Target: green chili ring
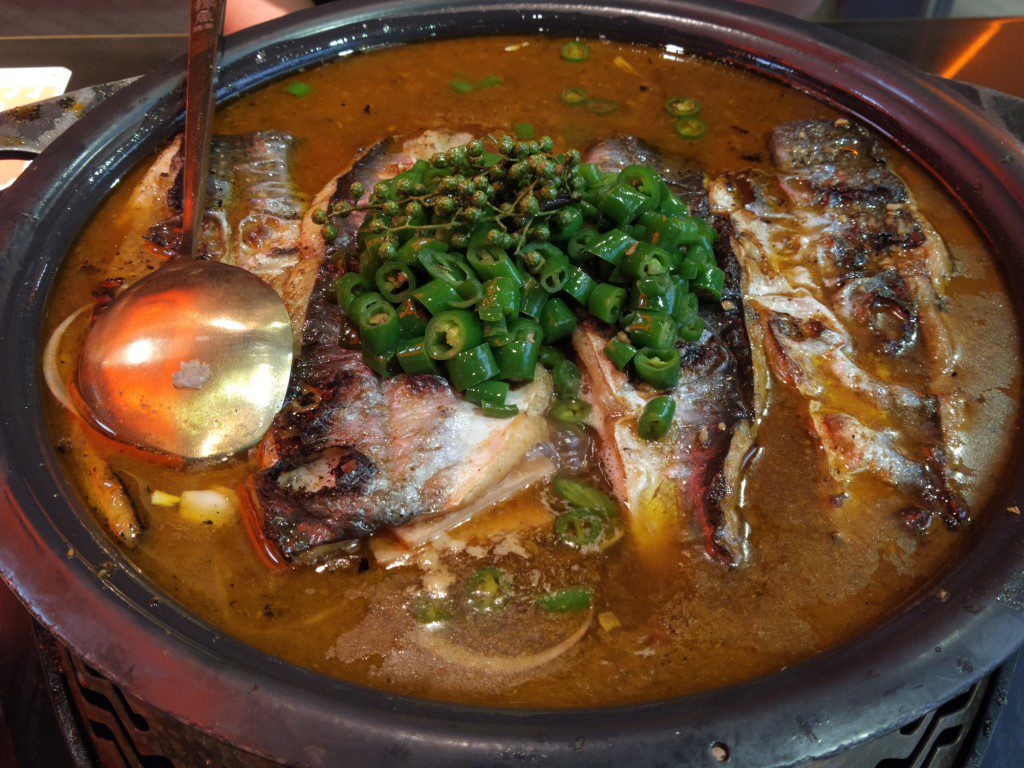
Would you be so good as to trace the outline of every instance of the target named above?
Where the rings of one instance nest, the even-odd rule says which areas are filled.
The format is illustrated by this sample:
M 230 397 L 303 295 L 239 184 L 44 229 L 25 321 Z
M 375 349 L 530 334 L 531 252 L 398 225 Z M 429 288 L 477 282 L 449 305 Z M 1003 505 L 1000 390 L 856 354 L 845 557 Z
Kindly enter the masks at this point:
M 451 360 L 460 353 L 477 346 L 483 341 L 483 332 L 481 324 L 472 313 L 464 309 L 456 309 L 440 312 L 428 322 L 425 334 L 426 349 L 433 360 Z
M 581 548 L 596 542 L 603 536 L 605 526 L 604 520 L 598 512 L 588 509 L 574 509 L 557 516 L 555 523 L 555 531 L 560 541 L 572 547 Z
M 586 90 L 580 87 L 571 87 L 565 89 L 560 93 L 560 97 L 563 102 L 568 105 L 573 106 L 581 105 L 587 101 L 588 97 Z
M 708 127 L 704 121 L 696 117 L 685 117 L 676 121 L 675 126 L 675 130 L 678 135 L 687 139 L 696 139 L 701 137 L 707 133 Z
M 674 118 L 679 118 L 692 117 L 697 115 L 701 112 L 702 106 L 700 102 L 695 99 L 688 97 L 675 97 L 667 100 L 664 105 L 665 111 Z

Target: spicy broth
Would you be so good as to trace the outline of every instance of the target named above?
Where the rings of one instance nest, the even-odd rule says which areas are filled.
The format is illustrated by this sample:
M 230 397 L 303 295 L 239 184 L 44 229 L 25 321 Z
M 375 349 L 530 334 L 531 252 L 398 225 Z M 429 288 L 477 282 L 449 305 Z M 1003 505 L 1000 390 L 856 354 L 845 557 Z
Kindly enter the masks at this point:
M 777 389 L 760 438 L 763 450 L 747 474 L 742 514 L 752 528 L 750 562 L 730 571 L 706 559 L 701 539 L 683 524 L 674 567 L 654 572 L 640 565 L 627 536 L 598 556 L 568 555 L 553 545 L 546 491 L 528 493 L 464 526 L 423 571 L 418 567 L 327 570 L 298 567 L 276 573 L 265 568 L 240 521 L 223 528 L 196 526 L 169 509 L 148 506 L 148 493 L 237 484 L 251 466 L 243 460 L 189 471 L 148 461 L 99 437 L 95 446 L 125 478 L 148 526 L 129 558 L 160 588 L 217 627 L 273 655 L 349 681 L 403 693 L 477 704 L 525 706 L 587 706 L 658 699 L 733 683 L 794 663 L 861 632 L 901 605 L 952 559 L 971 532 L 951 534 L 937 525 L 923 538 L 905 529 L 883 494 L 868 488 L 840 509 L 831 505 L 821 460 L 806 433 L 805 415 Z M 789 120 L 835 115 L 828 107 L 797 91 L 717 63 L 635 46 L 595 42 L 586 65 L 561 61 L 558 40 L 496 37 L 417 44 L 348 57 L 261 89 L 219 111 L 216 130 L 227 133 L 272 129 L 292 132 L 299 140 L 292 167 L 299 188 L 310 198 L 362 148 L 386 136 L 406 137 L 441 126 L 473 133 L 508 132 L 515 123 L 530 123 L 562 146 L 586 147 L 597 139 L 629 133 L 699 164 L 708 174 L 769 165 L 765 130 Z M 948 316 L 964 347 L 958 377 L 968 401 L 968 497 L 979 514 L 998 474 L 1016 423 L 1020 389 L 1017 330 L 1012 307 L 983 243 L 955 203 L 913 162 L 890 148 L 890 156 L 948 246 L 959 269 L 949 288 Z M 507 569 L 523 589 L 582 582 L 594 586 L 598 618 L 576 648 L 549 664 L 517 675 L 468 670 L 415 643 L 407 606 L 426 577 L 458 584 L 477 568 L 490 562 Z M 89 298 L 134 223 L 120 215 L 142 169 L 125 179 L 101 208 L 68 256 L 51 301 L 46 333 Z M 529 654 L 571 634 L 582 619 L 571 614 L 540 623 L 514 610 L 503 614 L 458 617 L 458 632 L 447 637 L 475 653 Z M 699 99 L 710 131 L 696 142 L 677 136 L 661 105 L 677 94 Z M 574 86 L 619 102 L 619 109 L 603 116 L 561 102 L 559 92 Z M 66 445 L 68 417 L 47 397 L 49 423 L 58 446 Z M 459 94 L 448 85 L 454 78 L 474 82 L 497 75 L 502 84 Z M 296 97 L 284 89 L 299 80 L 309 86 L 308 96 Z M 76 355 L 73 342 L 61 361 L 66 368 Z M 505 531 L 496 541 L 482 537 L 496 527 Z M 81 483 L 70 455 L 67 469 Z

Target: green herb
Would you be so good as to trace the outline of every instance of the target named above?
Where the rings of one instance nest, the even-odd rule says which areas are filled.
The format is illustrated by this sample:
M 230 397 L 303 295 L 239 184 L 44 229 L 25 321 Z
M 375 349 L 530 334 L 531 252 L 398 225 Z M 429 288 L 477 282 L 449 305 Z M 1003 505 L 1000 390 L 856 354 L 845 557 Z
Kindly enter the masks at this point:
M 293 96 L 301 98 L 307 96 L 312 90 L 308 84 L 304 82 L 299 81 L 290 84 L 284 88 L 285 91 Z
M 535 601 L 536 605 L 545 611 L 557 613 L 586 610 L 592 605 L 593 591 L 590 587 L 582 586 L 576 586 L 553 591 L 537 597 Z
M 465 94 L 472 92 L 475 88 L 473 83 L 460 79 L 454 79 L 449 83 L 449 87 L 454 91 L 458 93 Z

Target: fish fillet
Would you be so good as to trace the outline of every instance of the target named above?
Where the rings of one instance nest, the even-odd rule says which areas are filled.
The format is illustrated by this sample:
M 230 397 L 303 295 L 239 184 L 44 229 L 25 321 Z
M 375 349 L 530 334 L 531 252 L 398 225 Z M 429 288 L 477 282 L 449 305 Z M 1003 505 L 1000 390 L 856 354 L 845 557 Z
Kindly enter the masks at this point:
M 811 429 L 823 451 L 828 471 L 842 490 L 858 474 L 881 481 L 908 498 L 907 518 L 920 527 L 939 514 L 952 529 L 970 517 L 958 490 L 957 464 L 963 408 L 954 380 L 957 352 L 945 319 L 943 290 L 953 270 L 948 251 L 916 205 L 905 184 L 888 165 L 883 149 L 863 128 L 845 119 L 833 121 L 800 121 L 775 128 L 770 137 L 775 173 L 750 172 L 714 180 L 710 194 L 712 210 L 731 221 L 734 249 L 742 269 L 748 333 L 757 356 L 763 357 L 777 381 L 794 389 L 807 404 Z
M 706 330 L 696 343 L 679 343 L 683 366 L 681 381 L 670 394 L 676 402 L 676 415 L 669 433 L 657 442 L 639 439 L 635 426 L 648 400 L 658 394 L 646 386 L 634 384 L 610 362 L 603 350 L 614 330 L 590 320 L 580 323 L 572 339 L 584 373 L 585 395 L 594 407 L 593 423 L 599 435 L 601 460 L 615 492 L 626 511 L 630 531 L 646 563 L 657 565 L 670 561 L 681 537 L 687 539 L 689 530 L 699 530 L 710 558 L 735 566 L 746 558 L 747 528 L 739 516 L 739 480 L 744 458 L 753 446 L 758 395 L 741 312 L 742 300 L 738 292 L 737 269 L 725 241 L 716 245 L 716 257 L 728 276 L 724 303 L 701 308 Z M 707 215 L 707 203 L 703 172 L 662 155 L 634 137 L 602 141 L 587 152 L 587 160 L 610 172 L 635 163 L 653 166 L 696 215 Z
M 305 317 L 302 349 L 293 374 L 293 400 L 279 415 L 260 449 L 259 470 L 247 483 L 263 534 L 284 559 L 292 559 L 311 549 L 347 539 L 367 537 L 379 529 L 434 515 L 441 517 L 470 506 L 513 471 L 529 451 L 548 436 L 545 413 L 552 397 L 551 375 L 539 367 L 535 380 L 510 392 L 509 402 L 519 405 L 520 413 L 511 419 L 489 418 L 455 392 L 444 378 L 429 375 L 380 378 L 363 364 L 360 351 L 339 344 L 345 315 L 329 295 L 332 282 L 356 259 L 355 235 L 363 216 L 356 214 L 340 220 L 338 237 L 328 245 L 308 218 L 303 224 L 303 251 L 309 264 L 321 263 Z M 311 207 L 329 209 L 331 202 L 345 196 L 357 180 L 369 191 L 377 180 L 395 175 L 415 161 L 469 140 L 470 135 L 429 132 L 393 150 L 386 142 L 367 149 L 351 168 L 331 181 L 316 198 Z

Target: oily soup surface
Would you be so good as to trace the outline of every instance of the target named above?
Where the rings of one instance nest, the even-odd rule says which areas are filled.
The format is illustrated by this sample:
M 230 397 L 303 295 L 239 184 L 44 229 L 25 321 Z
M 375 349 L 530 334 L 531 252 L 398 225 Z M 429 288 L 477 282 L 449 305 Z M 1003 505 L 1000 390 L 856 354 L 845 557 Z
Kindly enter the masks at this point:
M 272 573 L 258 558 L 241 521 L 218 529 L 186 522 L 174 509 L 147 507 L 148 488 L 170 491 L 236 484 L 248 468 L 242 463 L 189 472 L 148 462 L 107 442 L 96 446 L 125 477 L 139 479 L 134 492 L 149 525 L 130 559 L 160 587 L 223 631 L 284 659 L 355 682 L 410 694 L 479 704 L 559 706 L 612 704 L 684 694 L 739 681 L 798 661 L 861 631 L 902 603 L 941 569 L 971 533 L 951 534 L 938 524 L 924 538 L 906 532 L 882 492 L 866 490 L 840 508 L 831 505 L 820 458 L 806 433 L 805 416 L 776 391 L 759 440 L 764 449 L 747 472 L 743 512 L 752 529 L 750 562 L 730 571 L 706 559 L 700 537 L 685 522 L 672 568 L 650 573 L 639 565 L 628 536 L 601 554 L 582 556 L 554 545 L 543 492 L 529 493 L 465 526 L 428 576 L 457 585 L 483 564 L 494 563 L 510 572 L 521 590 L 586 582 L 595 588 L 595 621 L 580 645 L 552 663 L 518 675 L 466 670 L 417 645 L 407 605 L 423 583 L 418 567 L 320 572 L 307 567 Z M 505 50 L 520 39 L 489 38 L 410 46 L 347 58 L 261 90 L 228 106 L 218 115 L 218 132 L 289 131 L 298 138 L 293 171 L 300 190 L 310 198 L 362 148 L 388 135 L 403 137 L 442 127 L 474 133 L 508 132 L 514 123 L 531 123 L 561 146 L 587 146 L 599 138 L 629 134 L 699 163 L 708 174 L 769 165 L 765 131 L 793 119 L 834 116 L 827 107 L 793 90 L 717 64 L 634 47 L 595 43 L 586 65 L 560 61 L 557 42 L 530 38 L 528 47 Z M 997 476 L 1016 416 L 1019 387 L 1016 328 L 1012 309 L 983 245 L 960 211 L 911 161 L 890 148 L 889 155 L 951 251 L 959 272 L 949 287 L 948 315 L 966 350 L 957 371 L 968 402 L 969 499 L 977 509 Z M 128 225 L 118 215 L 140 171 L 113 192 L 69 256 L 50 310 L 48 330 L 83 303 L 114 261 Z M 458 615 L 445 639 L 475 652 L 508 655 L 534 652 L 572 634 L 584 617 L 521 615 L 518 610 L 481 616 Z M 678 138 L 661 105 L 679 94 L 699 98 L 710 131 L 696 142 Z M 619 110 L 604 116 L 562 103 L 558 94 L 571 85 L 620 102 Z M 454 76 L 475 82 L 493 74 L 504 83 L 465 94 L 448 87 Z M 66 417 L 48 402 L 55 440 L 67 433 Z M 514 531 L 496 545 L 482 537 L 490 524 Z M 310 86 L 301 99 L 283 89 L 298 80 Z M 611 614 L 620 626 L 603 628 L 596 615 Z

